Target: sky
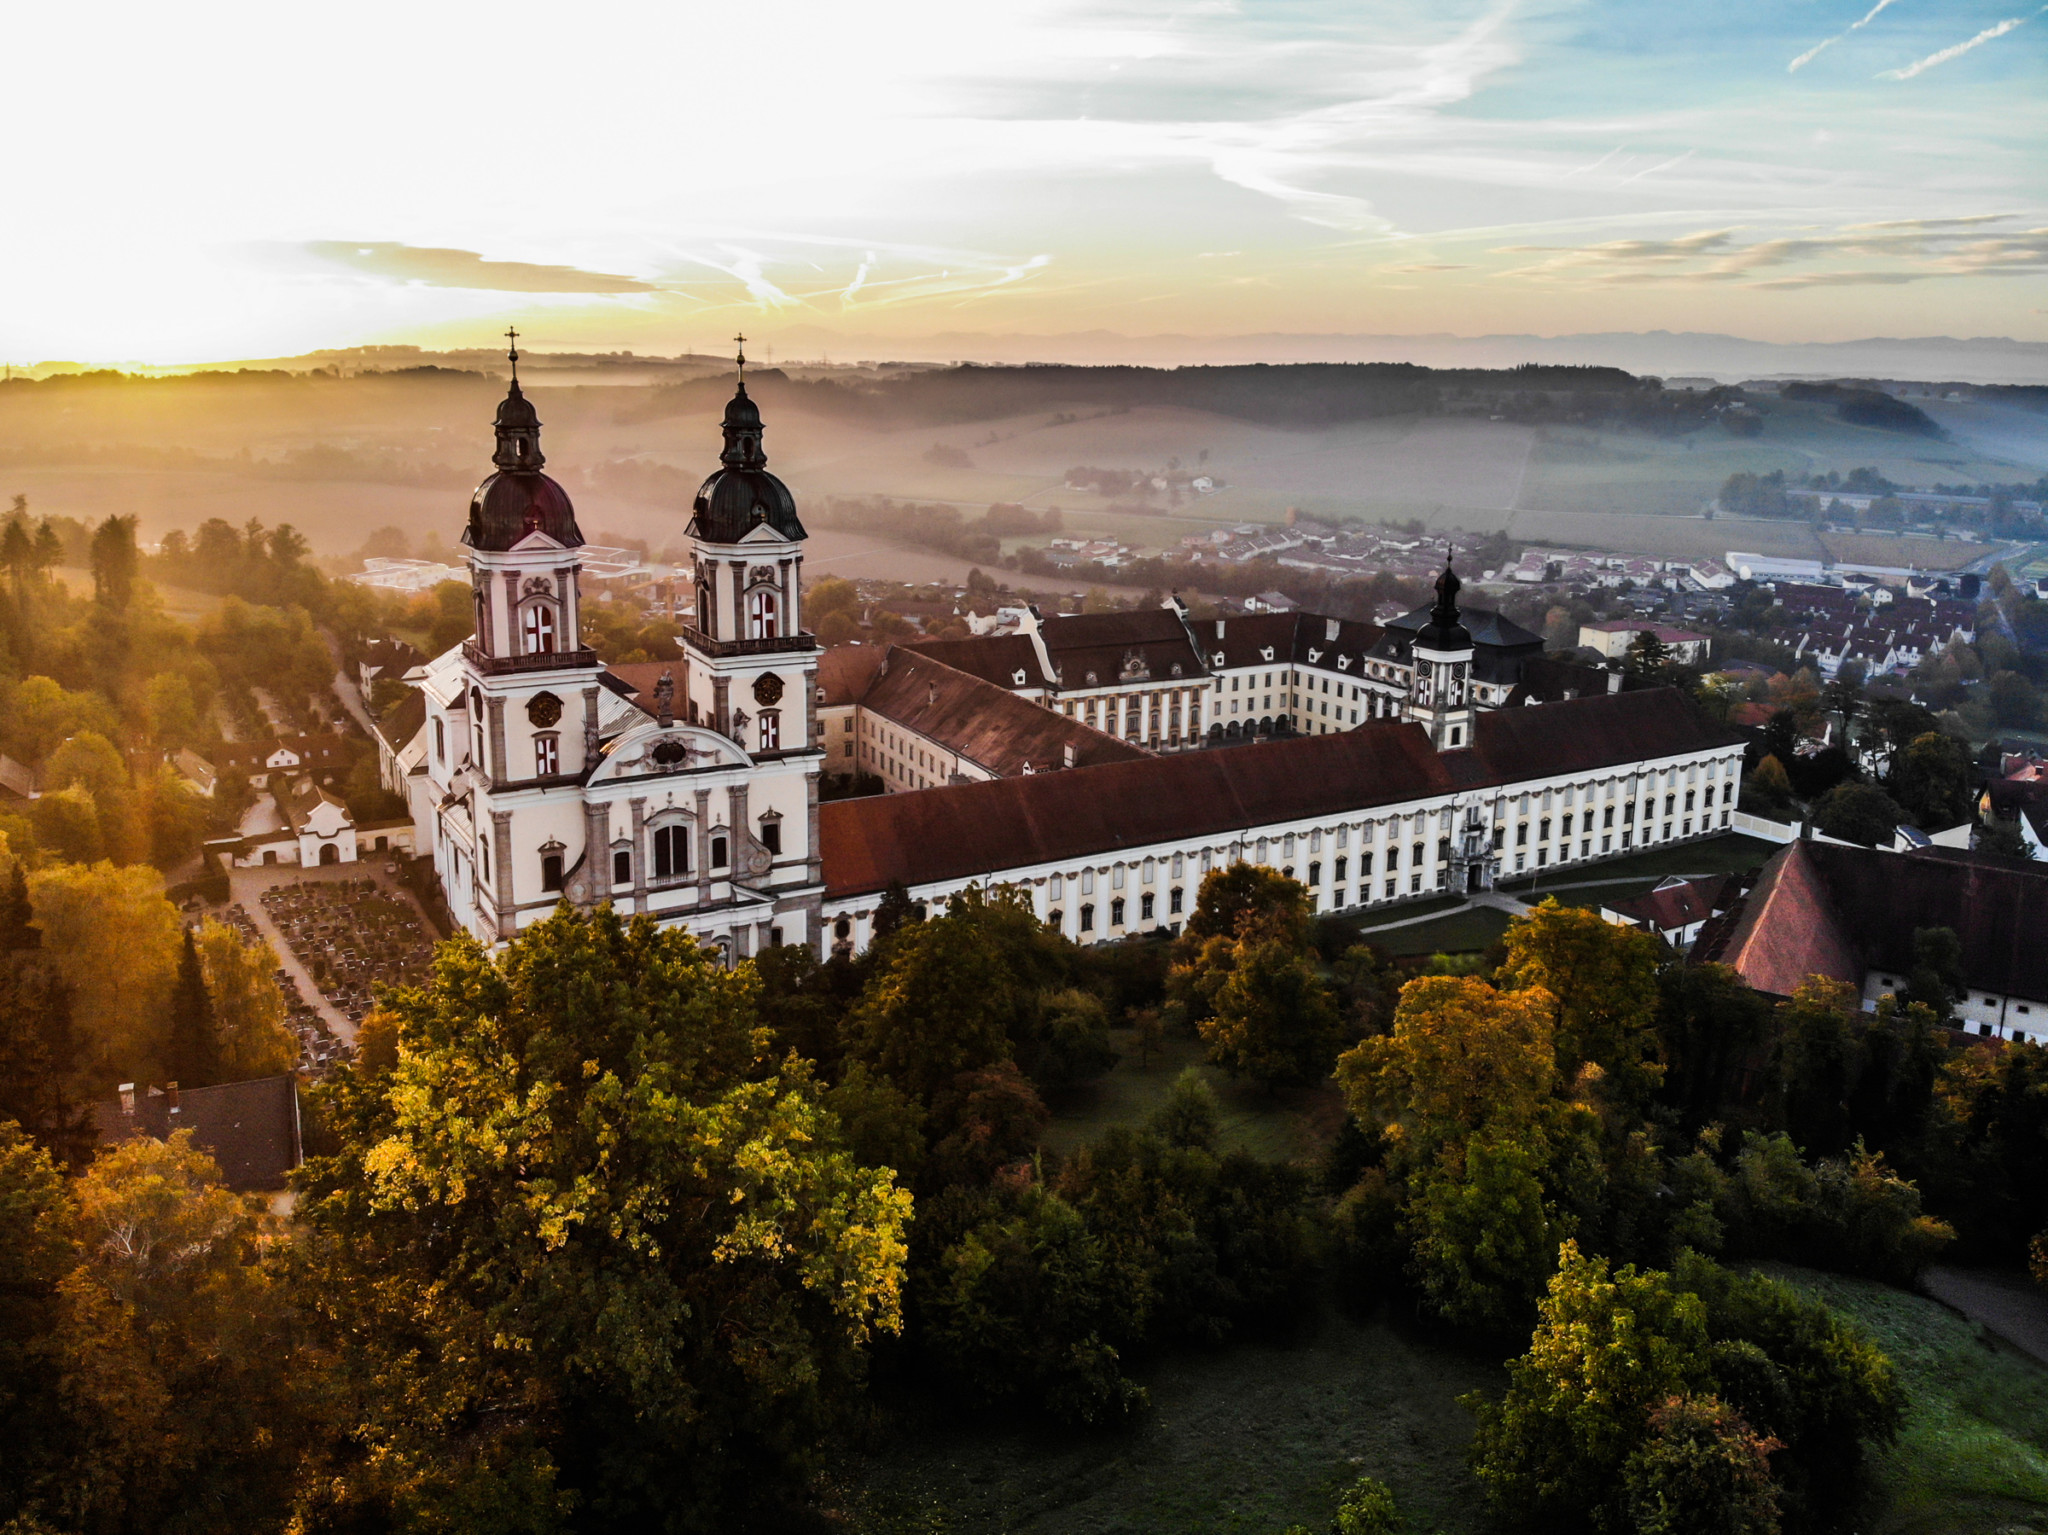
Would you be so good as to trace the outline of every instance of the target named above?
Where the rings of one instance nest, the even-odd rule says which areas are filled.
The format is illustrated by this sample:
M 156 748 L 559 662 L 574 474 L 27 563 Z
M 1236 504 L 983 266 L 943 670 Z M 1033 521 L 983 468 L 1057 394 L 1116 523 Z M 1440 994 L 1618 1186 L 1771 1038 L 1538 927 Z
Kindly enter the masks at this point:
M 367 0 L 342 8 L 199 0 L 185 6 L 69 0 L 11 16 L 0 360 L 177 363 L 371 344 L 484 345 L 515 322 L 532 348 L 676 353 L 744 332 L 793 355 L 942 335 L 1555 334 L 1669 329 L 1798 342 L 1925 334 L 2048 340 L 2048 6 L 2005 0 L 1215 0 L 1070 4 L 1052 0 L 583 1 L 576 6 Z

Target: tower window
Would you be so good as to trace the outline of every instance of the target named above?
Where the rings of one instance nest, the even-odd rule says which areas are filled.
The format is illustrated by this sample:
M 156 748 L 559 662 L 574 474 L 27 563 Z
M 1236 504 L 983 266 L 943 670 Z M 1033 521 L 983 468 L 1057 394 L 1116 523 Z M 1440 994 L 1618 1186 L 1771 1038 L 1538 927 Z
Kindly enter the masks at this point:
M 750 637 L 757 639 L 774 638 L 778 632 L 778 601 L 775 593 L 768 591 L 757 591 L 749 598 Z
M 630 850 L 620 849 L 613 853 L 613 884 L 618 885 L 630 884 L 632 877 L 632 856 Z
M 689 827 L 678 824 L 659 827 L 654 830 L 652 840 L 655 878 L 660 879 L 680 877 L 688 874 L 690 865 L 689 854 Z M 622 852 L 618 858 L 629 859 L 630 855 Z M 631 876 L 629 868 L 625 877 Z
M 522 621 L 526 654 L 545 654 L 556 650 L 556 634 L 555 617 L 552 607 L 546 603 L 536 602 L 529 606 Z
M 724 868 L 728 863 L 728 837 L 721 833 L 712 837 L 710 843 L 710 860 L 713 868 Z
M 771 853 L 779 856 L 782 851 L 782 843 L 779 819 L 764 819 L 761 824 L 761 843 Z
M 554 777 L 559 771 L 559 753 L 558 738 L 552 734 L 544 734 L 534 737 L 536 777 Z
M 435 757 L 437 762 L 445 763 L 446 757 L 446 737 L 444 720 L 437 716 L 434 720 Z
M 542 856 L 542 886 L 545 891 L 559 891 L 563 884 L 563 863 L 562 856 L 556 852 Z
M 758 717 L 759 749 L 764 752 L 780 750 L 780 710 L 763 710 Z

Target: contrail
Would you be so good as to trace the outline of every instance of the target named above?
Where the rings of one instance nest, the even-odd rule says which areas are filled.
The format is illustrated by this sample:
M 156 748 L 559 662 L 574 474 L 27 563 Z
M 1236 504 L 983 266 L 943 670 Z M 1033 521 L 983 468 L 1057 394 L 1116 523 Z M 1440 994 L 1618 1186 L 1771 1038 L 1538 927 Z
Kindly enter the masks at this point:
M 1860 19 L 1841 32 L 1824 40 L 1796 58 L 1788 66 L 1788 73 L 1796 72 L 1824 51 L 1856 31 L 1866 26 L 1879 14 L 1893 4 L 1896 0 L 1878 0 L 1872 9 Z
M 1875 79 L 1903 80 L 1910 79 L 1928 70 L 1969 52 L 1986 43 L 2010 32 L 2048 10 L 2048 4 L 2030 15 L 2005 19 L 1963 42 L 1939 51 L 1902 68 L 1880 72 Z

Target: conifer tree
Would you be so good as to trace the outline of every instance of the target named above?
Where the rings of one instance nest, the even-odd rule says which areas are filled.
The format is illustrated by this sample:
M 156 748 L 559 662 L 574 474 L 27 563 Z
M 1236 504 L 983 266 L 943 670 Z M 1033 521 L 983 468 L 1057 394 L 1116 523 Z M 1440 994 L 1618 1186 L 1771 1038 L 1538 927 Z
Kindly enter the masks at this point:
M 220 1052 L 213 1010 L 193 932 L 187 928 L 172 995 L 166 1057 L 172 1080 L 187 1088 L 211 1085 L 220 1080 Z
M 74 1027 L 69 990 L 51 965 L 20 949 L 8 953 L 0 943 L 0 1120 L 14 1120 L 59 1163 L 78 1168 L 89 1158 L 94 1138 L 85 1074 L 83 1045 Z
M 35 950 L 41 947 L 42 933 L 35 925 L 33 908 L 29 897 L 25 873 L 21 863 L 18 859 L 13 864 L 4 890 L 0 890 L 0 954 Z

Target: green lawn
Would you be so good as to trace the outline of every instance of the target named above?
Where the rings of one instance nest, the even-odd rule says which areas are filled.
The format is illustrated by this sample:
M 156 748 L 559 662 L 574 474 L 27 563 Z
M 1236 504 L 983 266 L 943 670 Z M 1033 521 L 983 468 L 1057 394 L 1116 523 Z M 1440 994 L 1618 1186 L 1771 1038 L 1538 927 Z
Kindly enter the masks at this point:
M 838 1468 L 852 1535 L 1182 1535 L 1211 1532 L 1277 1535 L 1292 1522 L 1326 1530 L 1340 1489 L 1366 1473 L 1389 1482 L 1413 1531 L 1477 1535 L 1488 1527 L 1464 1455 L 1473 1424 L 1455 1398 L 1472 1389 L 1499 1390 L 1504 1374 L 1492 1359 L 1448 1348 L 1436 1338 L 1388 1324 L 1327 1316 L 1291 1347 L 1245 1342 L 1213 1351 L 1182 1351 L 1139 1373 L 1151 1394 L 1151 1409 L 1128 1429 L 1067 1434 L 926 1407 L 876 1427 L 873 1451 Z
M 2048 1371 L 1934 1301 L 1871 1282 L 1768 1264 L 1765 1269 L 1822 1299 L 1863 1326 L 1894 1363 L 1910 1403 L 1899 1441 L 1876 1459 L 1878 1502 L 1861 1527 L 1871 1535 L 2007 1535 L 2048 1531 Z
M 1224 1145 L 1269 1160 L 1311 1160 L 1317 1157 L 1341 1123 L 1344 1107 L 1333 1083 L 1272 1094 L 1250 1083 L 1236 1082 L 1204 1060 L 1205 1047 L 1194 1037 L 1174 1036 L 1142 1066 L 1130 1030 L 1112 1030 L 1112 1044 L 1123 1057 L 1111 1071 L 1054 1099 L 1054 1117 L 1043 1140 L 1048 1148 L 1066 1154 L 1091 1141 L 1111 1124 L 1142 1125 L 1161 1104 L 1176 1076 L 1193 1065 L 1216 1092 L 1223 1108 L 1222 1131 Z
M 1435 920 L 1367 935 L 1369 941 L 1398 957 L 1444 953 L 1465 953 L 1483 950 L 1502 936 L 1511 920 L 1506 913 L 1492 907 L 1468 907 L 1447 914 Z

